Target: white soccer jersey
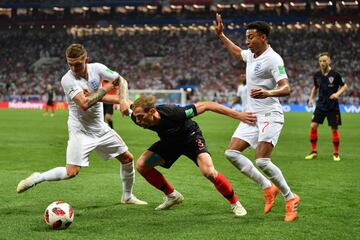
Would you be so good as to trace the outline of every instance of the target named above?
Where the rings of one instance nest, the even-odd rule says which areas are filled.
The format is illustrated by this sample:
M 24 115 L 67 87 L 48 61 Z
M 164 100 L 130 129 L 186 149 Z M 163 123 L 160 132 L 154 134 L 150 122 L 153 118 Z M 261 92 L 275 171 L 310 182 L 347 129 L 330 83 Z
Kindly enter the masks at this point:
M 68 127 L 70 132 L 76 132 L 80 131 L 86 134 L 100 136 L 109 131 L 103 119 L 103 105 L 100 101 L 85 111 L 80 108 L 73 100 L 74 97 L 83 90 L 89 91 L 90 93 L 95 92 L 101 87 L 101 81 L 104 80 L 112 81 L 121 76 L 116 72 L 112 71 L 102 64 L 98 63 L 87 64 L 88 80 L 82 78 L 78 78 L 74 76 L 71 70 L 70 70 L 62 77 L 61 84 L 64 90 L 69 107 Z
M 247 97 L 248 99 L 247 93 L 248 95 L 247 90 L 247 86 L 245 85 L 239 85 L 238 87 L 236 96 L 240 97 L 242 105 L 243 110 L 241 111 L 246 111 L 247 109 Z
M 248 105 L 247 107 L 248 111 L 260 114 L 276 111 L 282 113 L 282 108 L 280 103 L 278 97 L 270 97 L 263 99 L 256 99 L 250 97 L 250 90 L 254 88 L 262 88 L 267 90 L 271 90 L 276 88 L 278 81 L 282 79 L 288 79 L 287 75 L 285 71 L 283 60 L 279 54 L 277 53 L 269 46 L 266 51 L 256 58 L 254 58 L 254 54 L 249 50 L 242 50 L 241 55 L 244 62 L 246 62 L 246 75 L 248 98 Z

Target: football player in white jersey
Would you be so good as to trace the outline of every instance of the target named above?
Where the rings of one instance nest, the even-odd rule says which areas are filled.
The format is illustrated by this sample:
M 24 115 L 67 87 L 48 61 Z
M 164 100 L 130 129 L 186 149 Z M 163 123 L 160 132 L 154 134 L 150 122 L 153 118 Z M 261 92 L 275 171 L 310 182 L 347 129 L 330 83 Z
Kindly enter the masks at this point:
M 233 101 L 231 108 L 233 108 L 235 104 L 240 102 L 241 100 L 241 109 L 238 110 L 241 111 L 246 112 L 247 100 L 247 93 L 246 78 L 244 73 L 240 74 L 240 83 L 238 86 L 238 87 L 235 99 Z
M 102 101 L 110 103 L 120 104 L 120 109 L 123 114 L 128 114 L 129 108 L 129 104 L 127 101 L 127 81 L 116 72 L 112 71 L 102 64 L 98 63 L 88 63 L 88 57 L 87 52 L 83 45 L 79 44 L 71 44 L 66 51 L 66 59 L 70 69 L 62 78 L 61 83 L 65 93 L 69 106 L 69 116 L 68 121 L 69 137 L 66 156 L 66 167 L 57 167 L 45 172 L 40 173 L 36 172 L 19 183 L 16 190 L 19 193 L 23 192 L 36 185 L 44 181 L 55 181 L 68 179 L 74 177 L 79 173 L 81 168 L 89 166 L 89 154 L 94 150 L 105 160 L 112 158 L 117 158 L 120 162 L 120 176 L 122 181 L 123 193 L 121 198 L 121 202 L 131 204 L 144 205 L 148 203 L 136 198 L 132 193 L 132 189 L 135 177 L 133 157 L 125 143 L 117 133 L 113 130 L 104 122 Z M 113 90 L 116 86 L 120 86 L 120 91 L 119 95 L 104 95 L 109 91 Z M 101 80 L 109 80 L 108 84 L 101 86 Z
M 265 205 L 264 212 L 269 213 L 274 204 L 275 198 L 279 190 L 281 191 L 286 200 L 286 208 L 285 221 L 294 221 L 297 217 L 297 209 L 300 202 L 300 197 L 292 192 L 285 179 L 281 171 L 271 160 L 271 153 L 277 142 L 283 126 L 284 120 L 282 108 L 277 97 L 289 95 L 290 88 L 285 70 L 283 61 L 280 55 L 275 52 L 268 43 L 270 27 L 266 22 L 253 22 L 248 24 L 246 29 L 246 40 L 247 50 L 242 49 L 225 36 L 221 16 L 217 13 L 215 24 L 216 33 L 219 38 L 228 49 L 237 59 L 246 63 L 247 99 L 247 111 L 255 113 L 257 117 L 257 122 L 254 126 L 241 122 L 235 132 L 232 138 L 228 148 L 225 152 L 226 156 L 234 166 L 238 168 L 241 172 L 260 185 L 264 191 Z M 256 164 L 268 178 L 266 178 L 242 152 L 249 147 L 256 148 Z

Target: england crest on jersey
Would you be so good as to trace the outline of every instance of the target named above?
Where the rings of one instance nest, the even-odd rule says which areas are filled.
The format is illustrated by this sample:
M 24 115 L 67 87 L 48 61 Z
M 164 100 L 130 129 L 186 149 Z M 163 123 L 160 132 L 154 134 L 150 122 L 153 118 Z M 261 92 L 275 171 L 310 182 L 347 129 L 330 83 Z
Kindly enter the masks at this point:
M 328 79 L 331 85 L 333 83 L 334 79 L 334 77 L 330 76 Z
M 261 63 L 257 63 L 255 66 L 254 71 L 255 73 L 259 71 L 261 68 Z
M 89 84 L 90 86 L 93 91 L 97 91 L 99 86 L 99 81 L 98 81 L 95 79 L 91 80 L 90 79 Z

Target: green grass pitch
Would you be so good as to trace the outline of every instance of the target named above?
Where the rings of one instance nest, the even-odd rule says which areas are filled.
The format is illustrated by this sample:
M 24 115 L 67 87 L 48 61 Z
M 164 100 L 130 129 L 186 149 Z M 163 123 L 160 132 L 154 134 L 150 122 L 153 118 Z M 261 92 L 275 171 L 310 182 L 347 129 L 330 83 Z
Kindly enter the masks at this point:
M 58 111 L 54 118 L 42 116 L 42 112 L 37 110 L 0 110 L 0 231 L 0 239 L 167 239 L 302 239 L 360 239 L 360 173 L 359 114 L 342 114 L 343 124 L 341 128 L 341 162 L 332 161 L 331 133 L 327 125 L 320 126 L 318 147 L 319 157 L 315 160 L 304 160 L 304 156 L 310 152 L 310 144 L 308 138 L 311 113 L 287 113 L 285 126 L 277 146 L 271 158 L 281 169 L 293 191 L 301 195 L 301 204 L 299 210 L 299 219 L 292 223 L 284 223 L 285 204 L 283 197 L 279 195 L 271 214 L 263 215 L 263 197 L 261 189 L 232 166 L 223 155 L 238 121 L 210 113 L 195 118 L 203 131 L 216 168 L 229 178 L 239 198 L 248 211 L 248 215 L 243 218 L 235 218 L 227 202 L 203 176 L 191 161 L 185 158 L 180 158 L 170 170 L 159 168 L 173 186 L 185 196 L 184 203 L 166 211 L 154 211 L 155 207 L 163 201 L 163 194 L 147 183 L 138 173 L 133 193 L 150 203 L 146 206 L 132 206 L 120 204 L 121 184 L 119 177 L 119 163 L 115 160 L 103 162 L 96 154 L 91 154 L 90 167 L 83 169 L 77 177 L 71 180 L 56 182 L 45 182 L 22 194 L 17 194 L 15 190 L 17 183 L 34 171 L 45 171 L 51 168 L 64 165 L 67 140 L 67 111 Z M 126 142 L 136 159 L 157 137 L 155 133 L 135 126 L 128 118 L 122 118 L 117 112 L 114 116 L 115 128 Z M 48 229 L 43 219 L 43 213 L 48 204 L 56 200 L 62 200 L 72 204 L 75 214 L 74 222 L 68 230 L 56 231 Z M 254 151 L 248 149 L 245 153 L 250 159 L 254 160 Z

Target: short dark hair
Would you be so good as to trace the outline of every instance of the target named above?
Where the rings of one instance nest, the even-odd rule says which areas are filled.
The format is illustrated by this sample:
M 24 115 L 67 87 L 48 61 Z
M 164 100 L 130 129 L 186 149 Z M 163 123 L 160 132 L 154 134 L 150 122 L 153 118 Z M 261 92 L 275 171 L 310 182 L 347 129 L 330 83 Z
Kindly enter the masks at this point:
M 265 34 L 269 39 L 270 31 L 270 25 L 268 23 L 261 21 L 256 21 L 249 23 L 246 28 L 247 30 L 252 29 L 258 30 L 256 31 L 263 34 Z

